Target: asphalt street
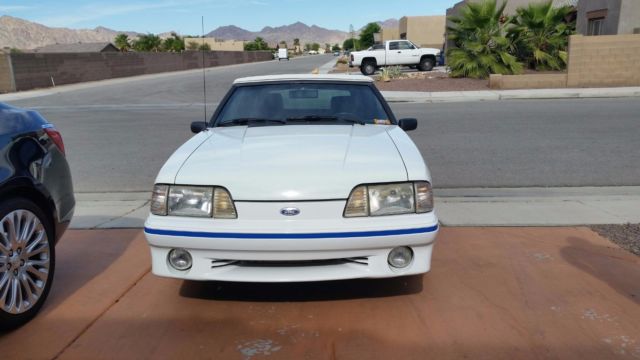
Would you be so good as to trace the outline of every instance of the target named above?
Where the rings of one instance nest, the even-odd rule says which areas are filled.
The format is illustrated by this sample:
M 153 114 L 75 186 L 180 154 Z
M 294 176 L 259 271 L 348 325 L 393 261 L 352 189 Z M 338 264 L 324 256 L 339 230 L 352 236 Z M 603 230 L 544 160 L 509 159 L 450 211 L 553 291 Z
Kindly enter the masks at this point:
M 632 99 L 539 100 L 428 104 L 395 103 L 391 105 L 398 118 L 415 117 L 420 120 L 418 130 L 410 133 L 429 164 L 435 185 L 440 188 L 469 187 L 524 187 L 640 185 L 640 124 L 640 101 Z M 149 190 L 158 171 L 169 155 L 190 136 L 189 123 L 203 118 L 202 72 L 192 71 L 106 82 L 76 90 L 40 97 L 8 102 L 13 105 L 37 109 L 60 129 L 64 138 L 77 192 L 144 191 Z M 331 60 L 331 55 L 307 57 L 286 62 L 271 62 L 207 69 L 207 99 L 209 115 L 235 78 L 246 76 L 289 73 L 307 73 Z

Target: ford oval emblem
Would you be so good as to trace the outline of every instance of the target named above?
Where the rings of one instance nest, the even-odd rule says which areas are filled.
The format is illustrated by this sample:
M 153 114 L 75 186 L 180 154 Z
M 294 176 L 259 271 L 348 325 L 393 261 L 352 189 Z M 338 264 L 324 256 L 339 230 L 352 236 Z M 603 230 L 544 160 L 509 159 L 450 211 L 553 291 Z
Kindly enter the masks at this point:
M 289 208 L 284 208 L 280 210 L 280 213 L 285 216 L 295 216 L 300 214 L 300 210 L 297 208 L 291 207 L 287 207 Z

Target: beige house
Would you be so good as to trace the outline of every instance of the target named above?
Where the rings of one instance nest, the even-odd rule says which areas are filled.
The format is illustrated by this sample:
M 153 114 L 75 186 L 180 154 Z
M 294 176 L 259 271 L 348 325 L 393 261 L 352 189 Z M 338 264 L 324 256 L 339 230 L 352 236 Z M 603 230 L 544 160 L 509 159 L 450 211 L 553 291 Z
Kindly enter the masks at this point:
M 400 39 L 407 39 L 420 46 L 440 49 L 443 47 L 445 36 L 445 30 L 446 16 L 437 15 L 439 16 L 406 16 L 401 18 L 399 24 L 399 33 Z
M 213 51 L 244 51 L 244 41 L 226 40 L 220 40 L 213 38 L 184 38 L 185 45 L 188 50 L 189 48 L 189 43 L 197 43 L 199 47 L 203 42 L 209 45 L 210 49 Z
M 400 33 L 399 28 L 382 28 L 380 34 L 380 42 L 383 43 L 386 41 L 400 39 Z

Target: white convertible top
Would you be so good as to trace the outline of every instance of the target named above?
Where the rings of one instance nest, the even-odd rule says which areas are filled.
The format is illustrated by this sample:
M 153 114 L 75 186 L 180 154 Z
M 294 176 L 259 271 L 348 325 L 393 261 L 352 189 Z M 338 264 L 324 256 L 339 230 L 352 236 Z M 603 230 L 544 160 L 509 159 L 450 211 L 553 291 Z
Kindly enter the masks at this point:
M 235 79 L 234 84 L 241 84 L 263 82 L 295 81 L 338 81 L 361 82 L 370 83 L 374 81 L 372 78 L 366 76 L 360 75 L 325 74 L 288 74 L 284 75 L 276 75 L 258 76 Z

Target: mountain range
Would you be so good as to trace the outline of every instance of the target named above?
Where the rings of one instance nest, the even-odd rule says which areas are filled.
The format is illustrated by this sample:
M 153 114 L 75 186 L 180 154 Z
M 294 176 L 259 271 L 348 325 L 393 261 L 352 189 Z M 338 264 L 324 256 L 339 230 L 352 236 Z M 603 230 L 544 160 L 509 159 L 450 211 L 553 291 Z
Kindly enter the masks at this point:
M 54 28 L 26 20 L 5 15 L 0 17 L 0 49 L 5 47 L 23 49 L 31 49 L 52 44 L 63 44 L 83 42 L 112 42 L 119 33 L 127 33 L 131 39 L 141 34 L 131 31 L 119 31 L 98 26 L 94 29 L 82 29 Z M 227 40 L 253 40 L 257 37 L 261 37 L 271 44 L 275 44 L 283 40 L 292 46 L 294 38 L 299 38 L 301 44 L 316 42 L 323 45 L 327 43 L 332 44 L 340 44 L 350 36 L 348 32 L 344 31 L 327 29 L 316 25 L 309 26 L 300 22 L 289 25 L 274 27 L 264 27 L 261 31 L 253 32 L 233 25 L 223 26 L 209 32 L 206 36 Z M 383 27 L 397 26 L 398 20 L 394 19 L 378 22 Z M 164 38 L 170 34 L 168 32 L 159 35 Z

